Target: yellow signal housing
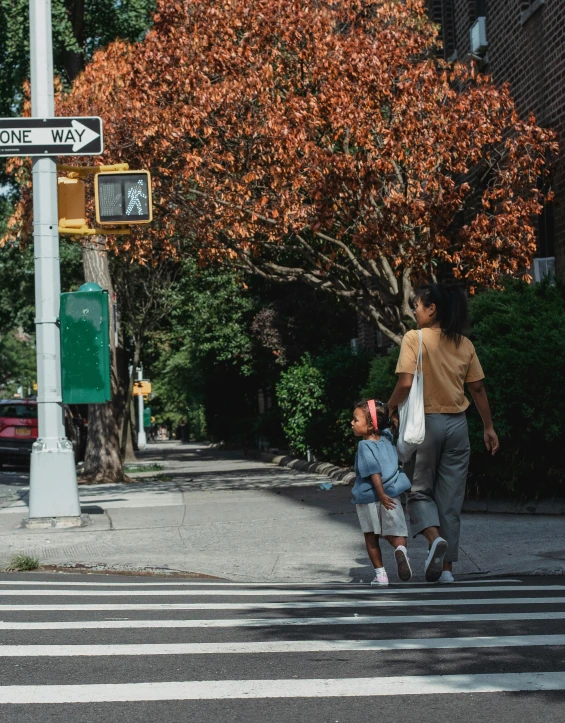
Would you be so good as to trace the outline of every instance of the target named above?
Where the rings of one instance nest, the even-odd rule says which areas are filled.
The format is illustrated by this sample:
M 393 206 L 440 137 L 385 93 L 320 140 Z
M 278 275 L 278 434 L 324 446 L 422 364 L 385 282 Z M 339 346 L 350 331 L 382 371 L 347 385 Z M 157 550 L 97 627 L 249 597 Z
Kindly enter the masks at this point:
M 152 211 L 151 174 L 145 170 L 132 171 L 128 170 L 96 173 L 94 181 L 96 220 L 100 226 L 108 225 L 113 226 L 151 223 L 153 218 Z
M 86 226 L 85 191 L 85 183 L 78 178 L 60 177 L 58 180 L 58 206 L 59 228 L 66 229 L 81 228 Z
M 145 397 L 149 396 L 152 392 L 152 383 L 146 380 L 140 381 L 134 381 L 133 395 L 136 396 L 140 396 L 140 395 Z

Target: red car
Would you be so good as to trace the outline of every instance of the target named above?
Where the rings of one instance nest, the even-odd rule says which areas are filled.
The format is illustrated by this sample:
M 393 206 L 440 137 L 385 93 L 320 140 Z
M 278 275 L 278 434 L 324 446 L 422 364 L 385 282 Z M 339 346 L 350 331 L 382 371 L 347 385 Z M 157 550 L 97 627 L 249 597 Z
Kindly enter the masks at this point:
M 14 399 L 10 400 L 0 400 L 0 467 L 4 461 L 30 458 L 33 444 L 38 436 L 37 401 L 30 399 Z M 78 413 L 74 413 L 69 407 L 65 406 L 65 432 L 68 439 L 72 442 L 76 460 L 79 461 L 84 458 L 84 454 L 86 443 L 86 425 Z
M 8 459 L 27 457 L 31 456 L 32 446 L 38 436 L 37 401 L 17 400 L 0 400 L 0 463 Z

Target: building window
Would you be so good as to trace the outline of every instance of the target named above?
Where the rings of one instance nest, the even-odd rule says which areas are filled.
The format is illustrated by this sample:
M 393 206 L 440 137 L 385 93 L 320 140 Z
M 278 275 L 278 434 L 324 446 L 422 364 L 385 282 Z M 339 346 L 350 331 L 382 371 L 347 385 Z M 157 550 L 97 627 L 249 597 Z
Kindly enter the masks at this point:
M 555 230 L 555 223 L 554 204 L 551 201 L 544 206 L 541 214 L 538 217 L 537 229 L 538 253 L 540 257 L 553 257 L 555 254 L 554 246 Z
M 520 21 L 523 26 L 535 12 L 536 13 L 545 3 L 545 0 L 522 0 L 521 5 L 521 14 Z
M 454 0 L 429 0 L 429 14 L 431 19 L 441 27 L 441 33 L 443 49 L 443 55 L 446 60 L 452 60 L 456 54 L 456 40 L 454 10 Z
M 487 0 L 467 0 L 468 11 L 468 15 L 470 26 L 474 23 L 478 17 L 487 17 Z

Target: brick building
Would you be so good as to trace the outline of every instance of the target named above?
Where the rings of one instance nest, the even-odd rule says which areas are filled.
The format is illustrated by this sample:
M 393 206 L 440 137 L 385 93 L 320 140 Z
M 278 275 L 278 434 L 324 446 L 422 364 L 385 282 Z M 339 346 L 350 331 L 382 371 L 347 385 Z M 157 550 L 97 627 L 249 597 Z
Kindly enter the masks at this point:
M 524 118 L 533 111 L 539 125 L 555 129 L 561 148 L 553 173 L 554 202 L 548 205 L 538 222 L 538 253 L 542 258 L 555 256 L 558 275 L 565 277 L 565 0 L 428 0 L 431 18 L 441 25 L 445 58 L 476 62 L 499 83 L 508 81 L 519 112 Z M 541 261 L 537 265 L 540 270 L 548 265 Z

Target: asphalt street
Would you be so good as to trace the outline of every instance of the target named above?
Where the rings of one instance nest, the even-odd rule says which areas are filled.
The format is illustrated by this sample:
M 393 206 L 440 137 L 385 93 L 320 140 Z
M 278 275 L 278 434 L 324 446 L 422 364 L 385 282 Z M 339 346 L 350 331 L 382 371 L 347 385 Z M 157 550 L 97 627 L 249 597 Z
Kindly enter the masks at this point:
M 400 583 L 383 589 L 351 584 L 245 584 L 220 581 L 76 574 L 0 574 L 0 718 L 3 722 L 162 721 L 166 723 L 252 721 L 327 723 L 357 722 L 424 723 L 441 721 L 560 722 L 565 719 L 565 587 L 560 578 L 498 578 L 444 586 Z

